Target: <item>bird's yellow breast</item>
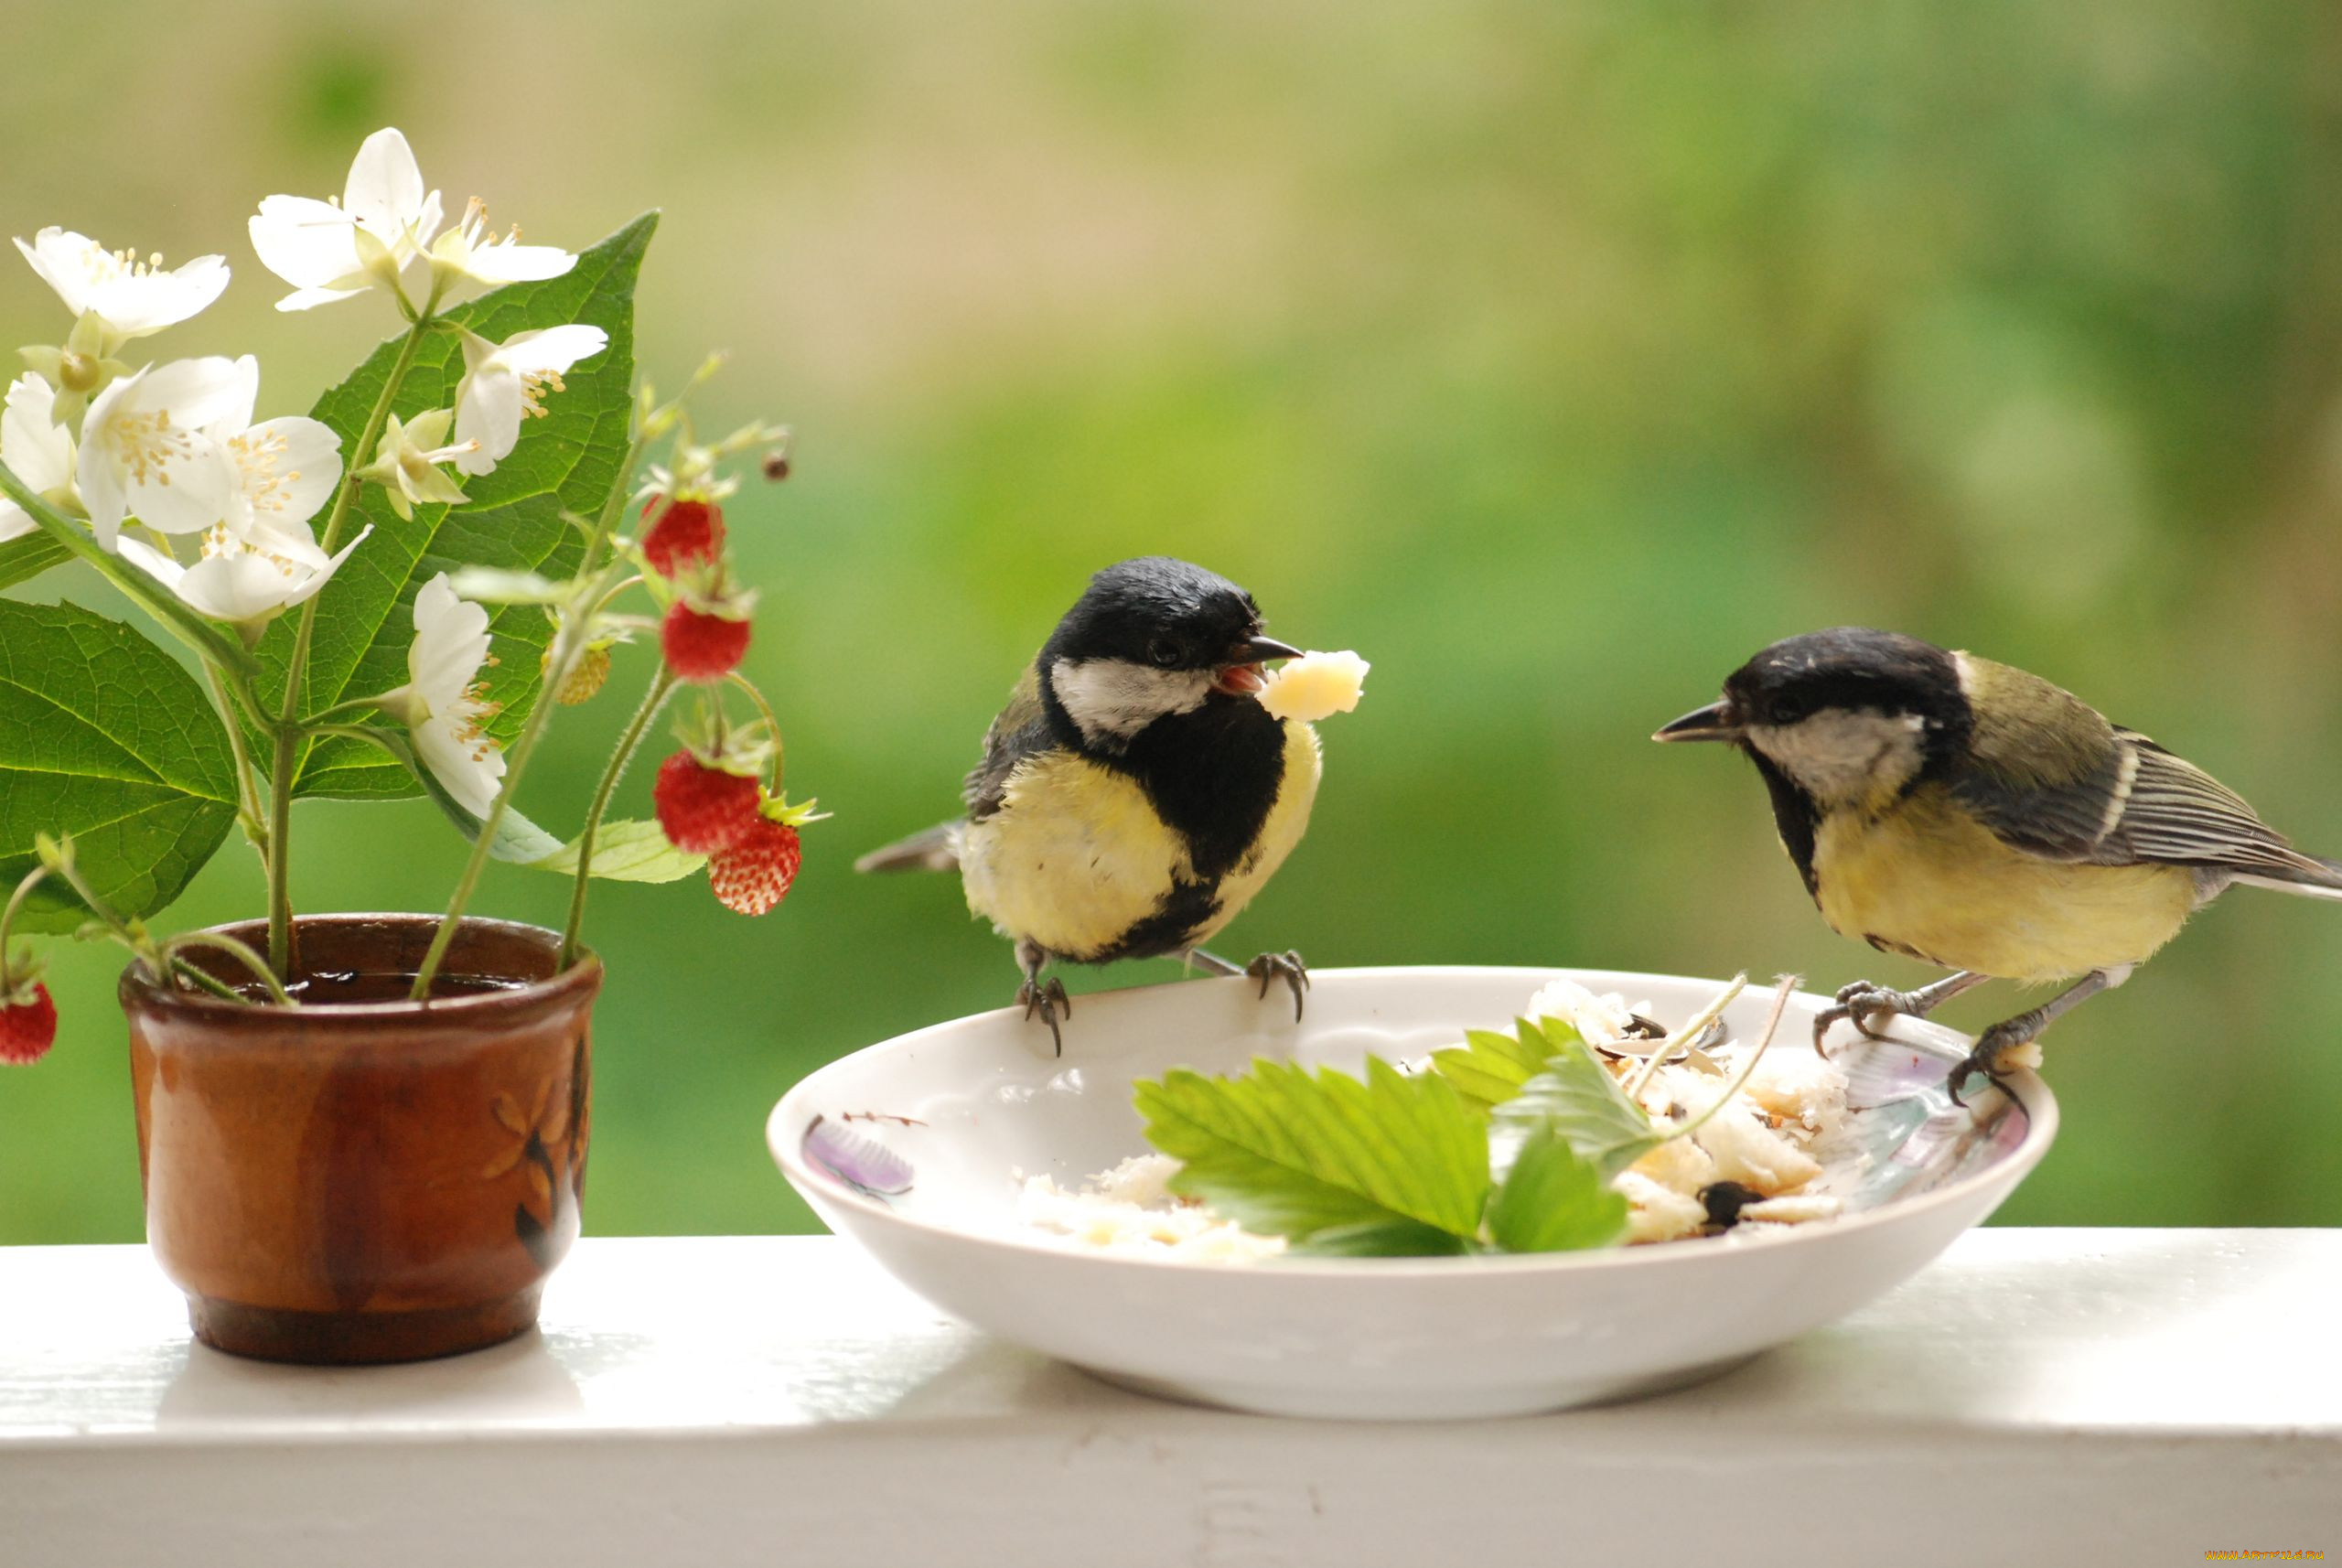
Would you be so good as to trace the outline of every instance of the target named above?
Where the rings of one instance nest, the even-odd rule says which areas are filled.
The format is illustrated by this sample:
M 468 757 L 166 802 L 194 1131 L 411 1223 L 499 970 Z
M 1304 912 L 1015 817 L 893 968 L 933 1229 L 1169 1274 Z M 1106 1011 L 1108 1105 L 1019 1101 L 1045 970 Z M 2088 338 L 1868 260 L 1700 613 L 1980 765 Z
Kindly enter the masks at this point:
M 2020 982 L 2047 981 L 2141 961 L 2176 933 L 2196 904 L 2196 878 L 2186 868 L 2162 865 L 2105 866 L 2046 861 L 2013 848 L 1953 804 L 1941 789 L 1928 785 L 1875 815 L 1849 811 L 1827 813 L 1818 826 L 1813 864 L 1817 902 L 1832 929 L 1945 965 Z
M 1139 782 L 1069 751 L 1053 750 L 1027 758 L 1011 773 L 999 811 L 965 828 L 961 846 L 962 883 L 971 909 L 1011 937 L 1029 938 L 1051 952 L 1079 960 L 1106 952 L 1133 926 L 1155 912 L 1177 884 L 1195 882 L 1195 869 L 1184 840 L 1161 817 Z M 1321 768 L 1317 743 L 1309 725 L 1291 721 L 1285 726 L 1284 768 L 1277 796 L 1250 852 L 1218 883 L 1216 913 L 1192 934 L 1197 944 L 1209 939 L 1249 901 L 1304 835 Z

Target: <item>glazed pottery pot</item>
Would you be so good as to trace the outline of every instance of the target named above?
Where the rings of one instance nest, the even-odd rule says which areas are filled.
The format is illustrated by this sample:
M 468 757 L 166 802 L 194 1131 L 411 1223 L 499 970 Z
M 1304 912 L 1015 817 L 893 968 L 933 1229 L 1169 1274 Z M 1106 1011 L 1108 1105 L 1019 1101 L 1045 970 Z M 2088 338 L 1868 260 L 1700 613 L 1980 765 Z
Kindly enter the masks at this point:
M 516 923 L 467 918 L 451 945 L 432 1001 L 405 1000 L 438 920 L 435 915 L 353 915 L 308 918 L 295 924 L 295 1008 L 244 1004 L 156 983 L 135 965 L 124 977 L 149 1244 L 163 1270 L 187 1294 L 195 1337 L 232 1354 L 305 1363 L 402 1362 L 478 1348 L 519 1335 L 534 1325 L 543 1282 L 576 1237 L 588 1129 L 590 1014 L 602 970 L 592 955 L 557 973 L 558 933 Z M 251 983 L 231 960 L 197 950 L 187 955 L 231 985 Z M 258 949 L 266 946 L 263 922 L 220 928 Z

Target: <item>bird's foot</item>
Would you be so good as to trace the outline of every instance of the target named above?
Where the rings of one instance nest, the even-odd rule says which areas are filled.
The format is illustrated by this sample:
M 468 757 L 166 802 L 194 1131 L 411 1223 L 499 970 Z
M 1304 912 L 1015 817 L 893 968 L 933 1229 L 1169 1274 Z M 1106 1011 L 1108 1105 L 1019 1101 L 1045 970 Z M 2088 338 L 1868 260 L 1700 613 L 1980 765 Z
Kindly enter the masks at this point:
M 1260 982 L 1260 996 L 1264 1000 L 1273 981 L 1283 980 L 1290 989 L 1294 1000 L 1295 1022 L 1299 1022 L 1303 1014 L 1304 993 L 1310 984 L 1306 964 L 1297 951 L 1288 950 L 1283 953 L 1262 952 L 1245 968 L 1245 973 Z
M 2015 1070 L 2038 1069 L 2043 1055 L 2036 1036 L 2038 1026 L 2021 1016 L 1992 1026 L 1980 1036 L 1974 1047 L 1948 1075 L 1945 1089 L 1955 1105 L 1967 1106 L 1961 1089 L 1975 1076 L 1981 1076 L 2007 1093 L 2006 1079 Z
M 1062 1038 L 1060 1019 L 1069 1019 L 1071 1011 L 1069 998 L 1059 978 L 1053 976 L 1044 982 L 1036 977 L 1028 977 L 1019 987 L 1015 1004 L 1023 1007 L 1027 1022 L 1037 1015 L 1052 1032 L 1053 1054 L 1062 1057 Z
M 1874 1017 L 1904 1015 L 1921 1017 L 1928 1011 L 1928 1000 L 1917 993 L 1882 986 L 1864 981 L 1857 981 L 1837 990 L 1832 1005 L 1819 1012 L 1814 1018 L 1813 1041 L 1816 1051 L 1826 1058 L 1829 1054 L 1822 1042 L 1828 1031 L 1840 1021 L 1850 1021 L 1864 1037 L 1875 1039 L 1885 1037 L 1871 1022 Z

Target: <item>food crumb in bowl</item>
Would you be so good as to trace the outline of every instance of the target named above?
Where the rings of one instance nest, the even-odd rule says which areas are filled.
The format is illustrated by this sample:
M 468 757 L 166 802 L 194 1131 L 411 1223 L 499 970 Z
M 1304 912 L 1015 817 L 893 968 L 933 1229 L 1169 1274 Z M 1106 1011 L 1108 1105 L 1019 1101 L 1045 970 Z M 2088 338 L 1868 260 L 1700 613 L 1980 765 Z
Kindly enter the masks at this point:
M 1249 1262 L 1284 1251 L 1284 1238 L 1258 1236 L 1215 1216 L 1200 1205 L 1170 1194 L 1166 1184 L 1180 1164 L 1167 1155 L 1150 1154 L 1129 1157 L 1110 1169 L 1089 1176 L 1079 1188 L 1069 1190 L 1046 1175 L 1026 1178 L 1019 1192 L 1018 1217 L 1024 1225 L 1107 1253 L 1204 1262 Z

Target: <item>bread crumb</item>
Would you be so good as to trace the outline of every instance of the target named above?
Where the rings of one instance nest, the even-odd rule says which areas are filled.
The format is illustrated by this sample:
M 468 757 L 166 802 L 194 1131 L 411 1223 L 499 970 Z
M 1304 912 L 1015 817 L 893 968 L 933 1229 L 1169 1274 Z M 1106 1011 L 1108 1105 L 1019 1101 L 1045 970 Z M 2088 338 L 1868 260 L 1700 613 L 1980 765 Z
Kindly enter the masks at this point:
M 1354 651 L 1324 652 L 1312 650 L 1264 674 L 1257 701 L 1275 718 L 1316 722 L 1335 713 L 1354 711 L 1361 697 L 1363 682 L 1371 665 Z

